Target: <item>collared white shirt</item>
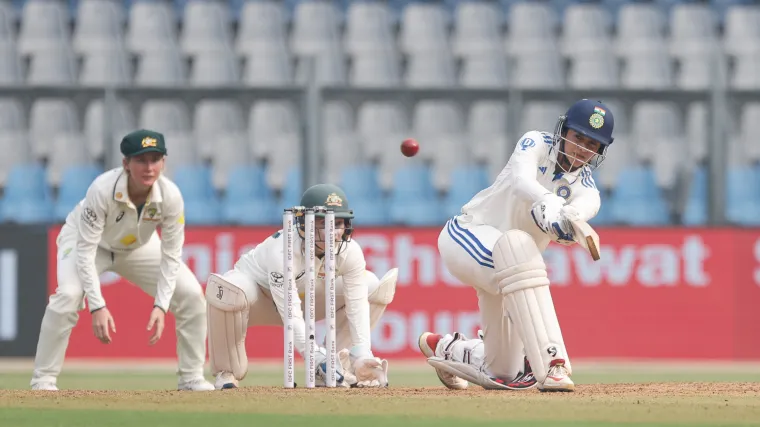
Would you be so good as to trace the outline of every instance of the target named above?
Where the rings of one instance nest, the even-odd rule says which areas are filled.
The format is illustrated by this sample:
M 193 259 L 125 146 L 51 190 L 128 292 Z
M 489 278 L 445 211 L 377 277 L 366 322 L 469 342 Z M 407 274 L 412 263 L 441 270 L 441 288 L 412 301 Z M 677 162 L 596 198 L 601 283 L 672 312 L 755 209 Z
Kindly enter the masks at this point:
M 181 255 L 184 242 L 184 203 L 179 187 L 162 175 L 152 187 L 151 192 L 139 215 L 136 207 L 129 199 L 127 188 L 128 176 L 122 167 L 102 173 L 90 186 L 86 196 L 67 217 L 66 224 L 78 230 L 77 252 L 77 269 L 87 298 L 90 312 L 106 305 L 101 293 L 99 277 L 94 264 L 98 247 L 117 253 L 133 251 L 148 242 L 159 226 L 162 230 L 160 272 L 158 279 L 155 305 L 167 312 L 175 288 L 177 273 L 181 264 Z

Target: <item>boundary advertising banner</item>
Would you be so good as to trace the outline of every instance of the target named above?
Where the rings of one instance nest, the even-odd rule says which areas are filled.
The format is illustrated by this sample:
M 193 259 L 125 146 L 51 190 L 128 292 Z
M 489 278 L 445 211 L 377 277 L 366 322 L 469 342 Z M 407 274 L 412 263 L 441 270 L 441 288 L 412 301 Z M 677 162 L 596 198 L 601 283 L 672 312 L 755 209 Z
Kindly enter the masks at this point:
M 601 229 L 602 260 L 594 263 L 580 247 L 550 246 L 544 254 L 551 278 L 553 297 L 570 355 L 579 358 L 674 359 L 760 359 L 760 343 L 756 332 L 760 317 L 756 309 L 760 303 L 760 232 L 734 229 L 674 229 Z M 356 239 L 364 249 L 369 269 L 381 275 L 395 266 L 400 270 L 396 296 L 373 334 L 373 348 L 378 356 L 395 359 L 420 357 L 416 344 L 417 335 L 426 330 L 444 332 L 459 331 L 473 337 L 480 326 L 475 292 L 452 277 L 443 266 L 437 251 L 438 229 L 427 228 L 362 229 L 357 230 Z M 152 347 L 147 344 L 149 335 L 145 328 L 153 300 L 136 287 L 111 274 L 102 276 L 103 295 L 115 318 L 117 331 L 112 345 L 102 345 L 92 335 L 89 315 L 83 312 L 79 324 L 72 333 L 67 358 L 175 358 L 174 322 L 170 315 L 162 341 Z M 211 272 L 223 272 L 232 268 L 237 258 L 274 232 L 276 228 L 216 228 L 188 227 L 183 257 L 203 285 Z M 282 333 L 280 327 L 255 327 L 248 330 L 247 349 L 250 358 L 278 358 L 282 356 Z M 49 233 L 49 293 L 55 289 L 55 228 Z
M 47 269 L 48 263 L 47 237 L 48 231 L 46 226 L 30 226 L 2 225 L 0 229 L 0 355 L 13 357 L 34 355 L 42 317 L 44 312 L 48 279 Z

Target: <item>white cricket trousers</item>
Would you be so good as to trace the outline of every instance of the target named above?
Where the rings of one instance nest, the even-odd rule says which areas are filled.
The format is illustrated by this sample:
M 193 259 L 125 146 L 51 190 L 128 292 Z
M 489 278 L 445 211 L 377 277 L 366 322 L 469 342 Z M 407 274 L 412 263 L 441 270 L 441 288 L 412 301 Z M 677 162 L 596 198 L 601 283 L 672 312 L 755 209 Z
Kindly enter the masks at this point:
M 451 274 L 463 283 L 476 288 L 481 316 L 481 324 L 484 335 L 483 342 L 484 354 L 482 358 L 473 355 L 472 359 L 485 360 L 485 366 L 491 374 L 501 378 L 512 379 L 522 370 L 524 362 L 523 344 L 516 327 L 509 318 L 505 298 L 499 294 L 492 280 L 494 273 L 494 266 L 492 252 L 496 242 L 503 234 L 497 229 L 487 225 L 477 225 L 471 224 L 456 216 L 449 220 L 439 235 L 438 244 L 439 252 L 446 267 Z
M 50 298 L 42 321 L 31 384 L 47 382 L 55 383 L 61 371 L 71 331 L 78 321 L 79 311 L 85 308 L 85 296 L 76 265 L 76 252 L 77 232 L 74 226 L 64 225 L 57 239 L 57 289 Z M 177 340 L 178 374 L 181 380 L 202 378 L 205 359 L 207 325 L 206 318 L 206 305 L 201 286 L 190 269 L 183 262 L 178 272 L 175 289 L 169 309 L 175 318 Z M 151 239 L 144 245 L 129 253 L 113 253 L 99 247 L 95 261 L 98 274 L 108 271 L 116 273 L 155 298 L 160 269 L 161 241 L 155 232 Z M 147 325 L 150 307 L 144 307 L 136 312 L 145 314 L 128 320 L 143 322 Z M 121 321 L 115 318 L 117 324 Z

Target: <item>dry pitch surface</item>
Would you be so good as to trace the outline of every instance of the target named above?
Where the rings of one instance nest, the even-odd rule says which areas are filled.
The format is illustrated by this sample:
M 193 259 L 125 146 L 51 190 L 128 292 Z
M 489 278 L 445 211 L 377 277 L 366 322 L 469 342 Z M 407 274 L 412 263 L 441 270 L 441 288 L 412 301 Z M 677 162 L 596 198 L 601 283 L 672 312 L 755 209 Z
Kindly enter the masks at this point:
M 392 423 L 413 426 L 600 426 L 615 425 L 638 426 L 703 426 L 760 425 L 760 371 L 756 369 L 656 368 L 625 366 L 612 369 L 576 369 L 579 383 L 576 393 L 548 394 L 533 390 L 518 392 L 486 391 L 474 386 L 463 392 L 449 391 L 436 384 L 435 375 L 423 366 L 399 366 L 391 372 L 396 383 L 384 390 L 306 389 L 285 390 L 280 387 L 281 370 L 265 366 L 250 373 L 240 389 L 221 392 L 191 393 L 166 390 L 174 386 L 174 378 L 166 367 L 146 371 L 134 368 L 117 372 L 92 368 L 85 370 L 68 369 L 58 384 L 69 389 L 57 393 L 28 391 L 29 373 L 24 369 L 0 370 L 0 408 L 0 426 L 142 426 L 225 426 L 291 425 L 295 423 L 312 426 L 386 426 Z M 707 382 L 721 377 L 723 382 Z

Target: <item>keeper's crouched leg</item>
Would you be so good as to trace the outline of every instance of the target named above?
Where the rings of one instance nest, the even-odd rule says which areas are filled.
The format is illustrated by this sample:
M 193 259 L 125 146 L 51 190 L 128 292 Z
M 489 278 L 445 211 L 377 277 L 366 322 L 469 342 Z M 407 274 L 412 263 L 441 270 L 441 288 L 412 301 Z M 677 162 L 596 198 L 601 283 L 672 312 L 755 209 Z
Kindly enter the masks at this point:
M 250 290 L 255 284 L 240 272 L 233 270 L 221 275 L 211 274 L 208 280 L 206 290 L 206 300 L 208 304 L 208 347 L 211 371 L 217 378 L 216 388 L 233 388 L 247 375 L 248 361 L 245 346 L 245 339 L 248 326 L 249 308 L 254 301 L 249 300 L 249 294 L 257 295 Z
M 543 391 L 573 391 L 574 385 L 570 379 L 571 369 L 549 288 L 549 281 L 544 260 L 534 240 L 529 234 L 519 230 L 510 230 L 502 235 L 497 241 L 493 250 L 494 270 L 494 282 L 506 300 L 507 313 L 519 332 L 525 347 L 525 352 L 537 381 L 539 389 Z

